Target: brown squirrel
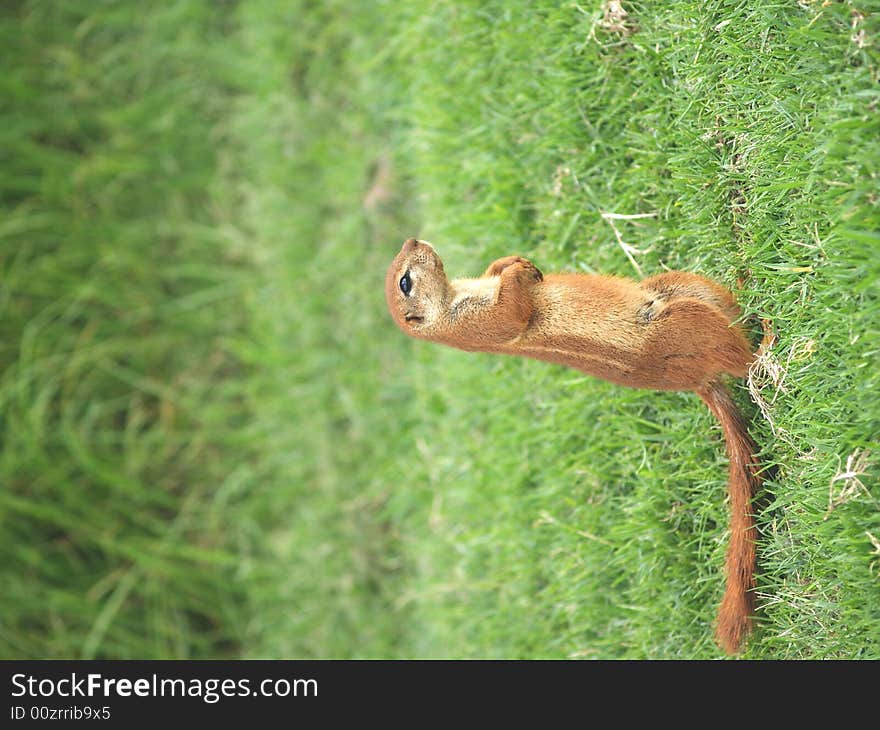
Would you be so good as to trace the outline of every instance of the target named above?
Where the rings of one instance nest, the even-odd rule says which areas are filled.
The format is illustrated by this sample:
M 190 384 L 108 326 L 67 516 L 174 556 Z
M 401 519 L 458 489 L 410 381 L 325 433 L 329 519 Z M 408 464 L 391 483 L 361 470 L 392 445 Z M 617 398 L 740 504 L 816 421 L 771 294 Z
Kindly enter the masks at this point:
M 740 413 L 721 379 L 724 374 L 743 378 L 755 355 L 738 323 L 741 312 L 732 294 L 719 284 L 695 274 L 673 270 L 638 282 L 615 276 L 561 273 L 544 275 L 527 259 L 512 255 L 494 261 L 480 278 L 447 279 L 442 261 L 429 243 L 409 238 L 386 272 L 385 292 L 390 313 L 400 328 L 411 336 L 466 350 L 525 356 L 564 365 L 625 386 L 663 390 L 693 390 L 705 402 L 723 428 L 729 460 L 730 540 L 726 561 L 727 584 L 716 621 L 716 640 L 727 653 L 737 653 L 750 630 L 753 599 L 756 531 L 750 503 L 760 481 L 756 449 Z

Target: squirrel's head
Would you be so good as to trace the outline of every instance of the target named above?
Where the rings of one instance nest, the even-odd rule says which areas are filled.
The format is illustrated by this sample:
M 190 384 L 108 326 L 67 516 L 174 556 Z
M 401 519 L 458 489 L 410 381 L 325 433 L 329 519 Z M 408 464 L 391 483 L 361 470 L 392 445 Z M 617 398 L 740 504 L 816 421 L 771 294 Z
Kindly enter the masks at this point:
M 448 283 L 441 260 L 429 243 L 409 237 L 391 264 L 386 274 L 385 291 L 389 311 L 400 328 L 409 335 L 426 337 L 442 314 L 448 290 Z

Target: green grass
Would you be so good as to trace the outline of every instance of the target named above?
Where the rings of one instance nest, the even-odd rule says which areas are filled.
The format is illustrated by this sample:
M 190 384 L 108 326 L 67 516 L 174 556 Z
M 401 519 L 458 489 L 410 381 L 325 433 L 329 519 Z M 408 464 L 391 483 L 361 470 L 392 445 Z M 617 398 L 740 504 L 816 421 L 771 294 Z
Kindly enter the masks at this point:
M 748 313 L 771 318 L 780 339 L 771 354 L 783 377 L 757 381 L 766 416 L 737 388 L 773 476 L 760 500 L 760 621 L 746 656 L 754 658 L 880 658 L 880 495 L 877 491 L 880 295 L 878 4 L 762 2 L 626 3 L 628 31 L 609 29 L 599 3 L 302 3 L 233 3 L 9 5 L 1 13 L 4 113 L 0 133 L 0 582 L 0 657 L 717 657 L 710 630 L 723 585 L 726 468 L 719 429 L 693 394 L 626 390 L 544 363 L 460 352 L 404 338 L 385 313 L 382 274 L 404 238 L 414 234 L 434 242 L 452 275 L 476 274 L 500 254 L 528 254 L 543 270 L 570 269 L 634 275 L 681 268 L 710 275 L 733 287 Z M 652 216 L 614 224 L 636 252 L 628 260 L 603 212 Z M 869 453 L 860 481 L 837 479 L 851 455 Z

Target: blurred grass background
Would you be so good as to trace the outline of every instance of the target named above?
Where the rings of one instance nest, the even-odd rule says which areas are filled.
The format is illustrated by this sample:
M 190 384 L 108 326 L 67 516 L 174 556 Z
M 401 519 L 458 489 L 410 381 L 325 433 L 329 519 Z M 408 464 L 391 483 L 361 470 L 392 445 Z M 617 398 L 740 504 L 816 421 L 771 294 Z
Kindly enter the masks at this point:
M 761 498 L 759 627 L 746 655 L 755 658 L 880 658 L 880 504 L 877 490 L 880 237 L 877 2 L 626 2 L 624 17 L 610 2 L 255 2 L 5 3 L 0 11 L 2 115 L 0 153 L 0 654 L 6 658 L 437 657 L 716 657 L 710 626 L 723 588 L 726 471 L 719 429 L 693 395 L 627 390 L 542 363 L 463 353 L 405 339 L 385 315 L 383 270 L 409 234 L 434 241 L 452 275 L 477 275 L 491 259 L 516 251 L 542 267 L 635 275 L 679 268 L 711 275 L 734 288 L 749 313 L 771 318 L 780 339 L 754 384 L 763 412 L 737 389 L 774 476 Z M 614 224 L 633 251 L 630 263 L 602 212 L 652 216 Z

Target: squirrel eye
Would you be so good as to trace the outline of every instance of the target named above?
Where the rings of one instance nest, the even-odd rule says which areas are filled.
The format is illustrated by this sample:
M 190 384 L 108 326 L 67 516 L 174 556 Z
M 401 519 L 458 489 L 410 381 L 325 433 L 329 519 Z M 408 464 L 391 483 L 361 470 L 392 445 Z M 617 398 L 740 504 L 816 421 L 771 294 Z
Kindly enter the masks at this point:
M 404 295 L 409 295 L 412 288 L 412 282 L 410 278 L 409 272 L 406 272 L 399 282 L 399 287 Z

